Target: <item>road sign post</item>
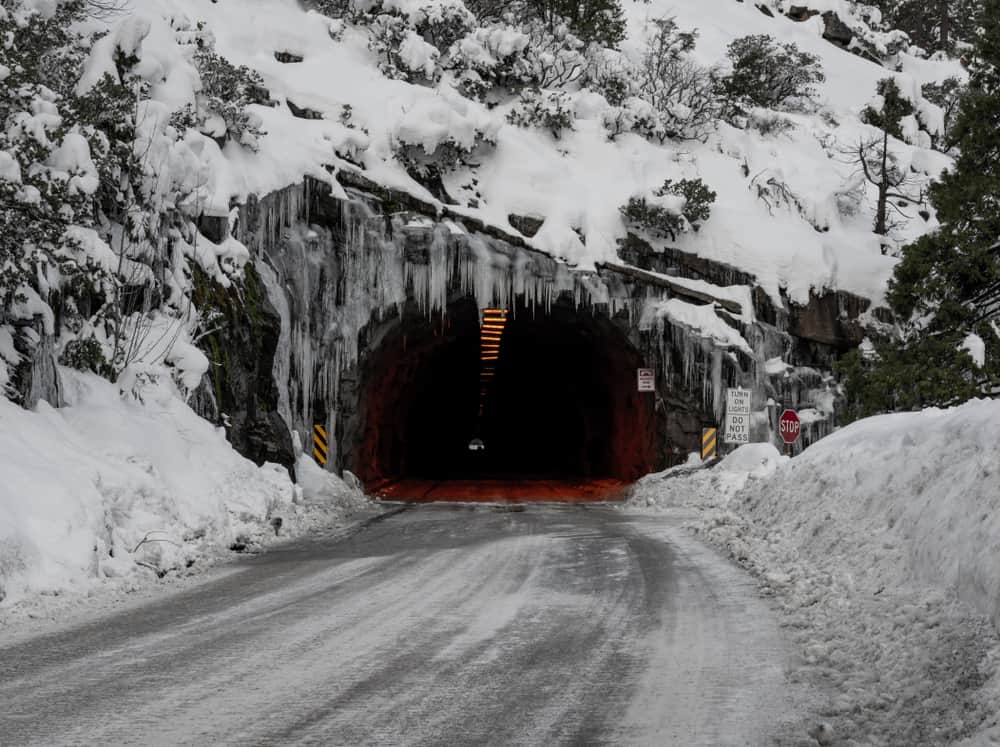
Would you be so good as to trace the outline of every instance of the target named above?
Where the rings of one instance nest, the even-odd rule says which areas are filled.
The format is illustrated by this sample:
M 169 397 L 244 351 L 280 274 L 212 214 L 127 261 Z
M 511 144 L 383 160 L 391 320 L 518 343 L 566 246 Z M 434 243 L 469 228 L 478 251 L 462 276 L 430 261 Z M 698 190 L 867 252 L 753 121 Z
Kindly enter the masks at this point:
M 779 433 L 785 445 L 785 454 L 790 453 L 791 445 L 797 441 L 801 432 L 801 422 L 796 412 L 789 409 L 785 409 L 779 418 Z
M 749 444 L 750 413 L 751 395 L 750 390 L 739 388 L 728 388 L 727 393 L 727 398 L 724 443 Z

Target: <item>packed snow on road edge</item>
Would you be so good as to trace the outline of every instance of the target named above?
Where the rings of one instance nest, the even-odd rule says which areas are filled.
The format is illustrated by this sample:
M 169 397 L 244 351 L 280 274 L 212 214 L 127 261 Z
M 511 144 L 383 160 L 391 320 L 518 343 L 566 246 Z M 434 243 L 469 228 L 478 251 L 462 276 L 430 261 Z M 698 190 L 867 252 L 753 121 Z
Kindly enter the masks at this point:
M 0 397 L 0 600 L 0 610 L 12 614 L 21 606 L 36 614 L 45 600 L 82 598 L 104 586 L 129 591 L 158 575 L 191 572 L 232 549 L 253 549 L 270 537 L 291 535 L 313 527 L 335 523 L 368 504 L 363 495 L 303 457 L 296 466 L 300 484 L 294 485 L 286 468 L 271 463 L 259 467 L 233 450 L 223 431 L 200 418 L 182 401 L 167 371 L 144 371 L 128 380 L 128 391 L 95 376 L 62 368 L 62 383 L 68 406 L 56 409 L 43 402 L 29 412 Z
M 1000 615 L 1000 402 L 979 399 L 951 409 L 879 416 L 859 421 L 816 443 L 796 459 L 783 458 L 771 444 L 754 444 L 738 449 L 711 470 L 680 468 L 644 478 L 637 487 L 630 503 L 655 510 L 682 507 L 696 515 L 689 528 L 728 553 L 757 576 L 766 594 L 774 595 L 802 652 L 803 666 L 791 676 L 828 688 L 830 705 L 818 716 L 829 720 L 839 738 L 865 744 L 996 743 L 1000 738 L 1000 691 L 998 629 Z

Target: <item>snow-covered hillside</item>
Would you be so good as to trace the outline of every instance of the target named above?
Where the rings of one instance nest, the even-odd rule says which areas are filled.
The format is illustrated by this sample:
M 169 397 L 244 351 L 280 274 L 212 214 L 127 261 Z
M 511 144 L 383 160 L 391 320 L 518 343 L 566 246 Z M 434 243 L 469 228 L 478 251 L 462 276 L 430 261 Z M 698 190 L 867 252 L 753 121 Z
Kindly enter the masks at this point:
M 855 166 L 845 162 L 841 151 L 875 130 L 859 121 L 860 110 L 874 100 L 876 80 L 892 75 L 932 129 L 940 126 L 940 111 L 920 97 L 920 84 L 963 73 L 956 62 L 920 59 L 903 52 L 890 56 L 899 73 L 824 41 L 821 17 L 799 22 L 730 0 L 626 2 L 629 37 L 621 48 L 627 59 L 639 58 L 655 19 L 675 17 L 679 29 L 698 32 L 693 58 L 705 66 L 726 66 L 726 45 L 747 34 L 768 34 L 819 57 L 827 80 L 818 86 L 815 111 L 780 114 L 789 124 L 770 135 L 721 123 L 703 139 L 655 141 L 624 133 L 611 142 L 604 121 L 611 105 L 599 94 L 574 82 L 564 86 L 575 119 L 557 140 L 549 131 L 507 123 L 515 95 L 490 106 L 460 95 L 453 72 L 436 70 L 433 81 L 408 82 L 384 77 L 369 46 L 370 29 L 304 10 L 295 0 L 224 0 L 209 4 L 192 0 L 147 0 L 134 4 L 134 17 L 117 22 L 116 43 L 143 58 L 154 97 L 175 107 L 194 102 L 199 79 L 191 64 L 192 36 L 212 37 L 221 56 L 260 72 L 274 106 L 250 105 L 265 131 L 256 154 L 230 141 L 221 151 L 208 139 L 202 146 L 202 159 L 211 166 L 211 186 L 206 208 L 225 213 L 234 201 L 283 187 L 309 175 L 330 180 L 328 169 L 356 169 L 345 157 L 364 166 L 366 177 L 436 203 L 436 198 L 409 177 L 393 152 L 400 141 L 416 143 L 429 153 L 447 140 L 471 145 L 478 132 L 496 142 L 475 155 L 475 167 L 463 166 L 445 176 L 447 192 L 463 206 L 459 210 L 509 230 L 509 214 L 543 217 L 545 223 L 529 243 L 582 268 L 617 260 L 617 241 L 626 234 L 619 208 L 631 196 L 647 193 L 669 179 L 701 177 L 719 195 L 711 217 L 699 230 L 678 236 L 675 246 L 750 272 L 775 299 L 784 288 L 793 300 L 806 302 L 810 289 L 845 289 L 878 301 L 895 260 L 879 251 L 879 238 L 871 232 L 874 206 L 860 195 Z M 913 144 L 894 142 L 903 166 L 929 179 L 949 163 L 912 121 L 907 127 Z M 908 240 L 934 226 L 933 217 L 915 217 L 895 240 Z M 768 205 L 758 192 L 767 183 L 782 184 L 787 196 Z M 856 21 L 852 3 L 818 3 L 816 10 L 835 9 L 844 18 Z M 383 3 L 386 9 L 417 15 L 423 3 Z M 411 62 L 418 71 L 434 61 L 418 55 Z M 90 78 L 112 66 L 98 63 Z
M 1000 688 L 1000 572 L 1000 493 L 996 475 L 1000 459 L 1000 402 L 975 400 L 955 408 L 874 417 L 857 422 L 820 441 L 792 460 L 765 443 L 739 448 L 712 470 L 674 471 L 645 478 L 638 487 L 632 503 L 654 509 L 693 510 L 691 528 L 757 574 L 764 589 L 779 600 L 801 647 L 804 663 L 800 676 L 832 688 L 828 715 L 839 733 L 867 744 L 937 744 L 968 736 L 971 744 L 985 744 L 1000 737 L 996 695 Z

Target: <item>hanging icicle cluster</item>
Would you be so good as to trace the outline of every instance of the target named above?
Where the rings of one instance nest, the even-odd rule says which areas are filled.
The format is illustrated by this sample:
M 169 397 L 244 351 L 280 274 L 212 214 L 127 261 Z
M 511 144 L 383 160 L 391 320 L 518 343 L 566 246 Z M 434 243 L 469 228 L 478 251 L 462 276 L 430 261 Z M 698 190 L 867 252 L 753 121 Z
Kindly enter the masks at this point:
M 368 198 L 342 200 L 320 194 L 307 183 L 268 196 L 253 207 L 252 215 L 241 214 L 242 239 L 273 272 L 263 273 L 270 297 L 282 316 L 282 330 L 274 365 L 275 380 L 283 393 L 280 408 L 304 441 L 317 416 L 325 416 L 331 427 L 336 414 L 341 376 L 359 361 L 359 334 L 371 323 L 399 313 L 411 302 L 428 317 L 446 312 L 449 301 L 459 296 L 472 297 L 480 309 L 513 310 L 520 306 L 546 314 L 559 296 L 568 292 L 578 306 L 606 304 L 611 316 L 624 309 L 637 321 L 649 302 L 669 297 L 663 289 L 636 289 L 593 272 L 579 272 L 550 257 L 482 234 L 472 234 L 456 222 L 403 212 L 387 212 Z M 685 327 L 659 318 L 654 334 L 665 377 L 692 394 L 700 391 L 704 411 L 721 415 L 725 387 L 737 380 L 752 387 L 756 372 L 743 371 L 737 357 Z M 482 348 L 484 353 L 499 353 L 499 349 Z

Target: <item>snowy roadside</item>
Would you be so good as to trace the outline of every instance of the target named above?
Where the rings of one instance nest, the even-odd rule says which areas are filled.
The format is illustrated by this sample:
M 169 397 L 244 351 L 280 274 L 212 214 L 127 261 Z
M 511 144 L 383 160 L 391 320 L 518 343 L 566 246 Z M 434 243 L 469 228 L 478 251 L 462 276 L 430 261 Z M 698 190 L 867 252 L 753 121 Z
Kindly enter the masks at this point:
M 383 513 L 384 509 L 304 456 L 296 466 L 298 483 L 293 485 L 287 470 L 275 464 L 258 467 L 232 450 L 223 432 L 197 416 L 181 401 L 168 376 L 151 377 L 123 397 L 116 387 L 95 376 L 62 371 L 67 407 L 55 409 L 42 402 L 35 411 L 25 411 L 0 398 L 0 636 L 7 639 L 91 616 L 126 603 L 143 600 L 231 571 L 227 561 L 306 534 L 334 531 Z
M 369 502 L 355 509 L 345 510 L 327 506 L 307 506 L 295 511 L 292 532 L 278 536 L 263 530 L 255 537 L 255 544 L 248 552 L 238 553 L 223 547 L 212 547 L 202 555 L 199 563 L 159 578 L 152 573 L 131 575 L 127 577 L 97 581 L 82 588 L 45 590 L 11 605 L 0 605 L 0 641 L 7 645 L 76 625 L 86 624 L 113 612 L 119 613 L 240 571 L 238 563 L 246 557 L 275 549 L 307 536 L 343 537 L 348 535 L 375 519 L 396 512 L 397 508 Z
M 815 716 L 832 727 L 834 745 L 997 744 L 1000 738 L 1000 500 L 996 477 L 1000 456 L 1000 402 L 974 401 L 957 408 L 877 417 L 855 423 L 812 446 L 792 461 L 766 443 L 742 447 L 709 471 L 678 468 L 642 479 L 630 501 L 630 510 L 668 511 L 689 517 L 688 530 L 729 554 L 756 578 L 763 594 L 773 599 L 801 659 L 789 677 L 827 694 L 827 703 Z

